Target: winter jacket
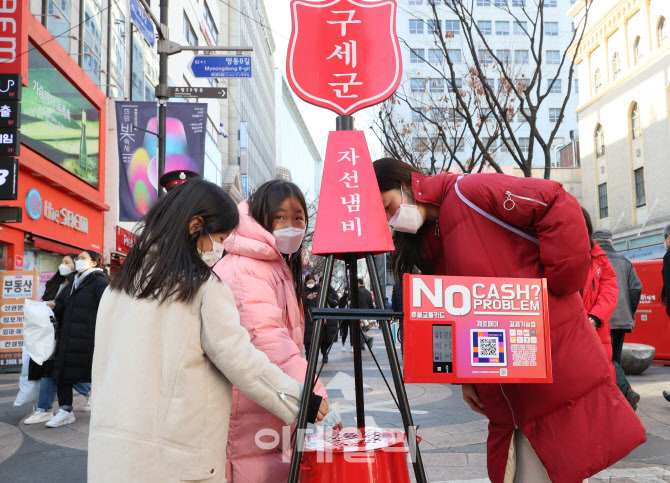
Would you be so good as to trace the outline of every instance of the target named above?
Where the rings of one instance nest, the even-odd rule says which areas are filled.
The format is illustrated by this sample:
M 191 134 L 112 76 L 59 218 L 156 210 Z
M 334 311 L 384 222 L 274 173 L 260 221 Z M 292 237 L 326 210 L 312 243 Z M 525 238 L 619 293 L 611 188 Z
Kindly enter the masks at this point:
M 357 308 L 364 309 L 374 309 L 375 307 L 372 299 L 371 292 L 367 288 L 363 286 L 358 286 L 358 301 L 359 307 Z
M 63 299 L 57 298 L 53 312 L 60 325 L 53 370 L 52 377 L 56 384 L 67 384 L 91 382 L 91 370 L 93 358 L 96 328 L 96 321 L 99 304 L 103 294 L 109 283 L 109 279 L 102 270 L 91 269 L 91 273 L 86 275 L 75 289 L 73 283 L 65 289 L 66 295 Z
M 309 311 L 310 308 L 316 308 L 318 305 L 319 294 L 321 289 L 321 285 L 316 285 L 311 290 L 305 286 L 303 289 L 302 303 L 303 303 L 305 326 L 304 341 L 305 346 L 311 344 L 313 332 L 314 322 Z M 325 340 L 328 344 L 337 338 L 338 326 L 338 320 L 326 320 L 325 329 L 323 335 L 322 344 Z M 327 299 L 327 304 L 329 308 L 333 308 L 337 307 L 339 302 L 335 290 L 331 287 L 329 287 Z M 317 297 L 310 299 L 307 297 L 312 293 Z
M 395 312 L 404 312 L 403 299 L 403 291 L 402 287 L 400 283 L 393 284 L 392 301 L 392 305 L 391 310 Z
M 439 230 L 424 230 L 427 253 L 439 261 L 428 266 L 437 275 L 492 277 L 546 278 L 549 289 L 549 314 L 553 384 L 476 384 L 477 389 L 489 421 L 487 452 L 489 477 L 493 483 L 512 481 L 514 472 L 513 434 L 515 427 L 522 430 L 554 483 L 577 483 L 612 465 L 646 440 L 644 429 L 631 407 L 612 380 L 602 345 L 588 320 L 579 292 L 584 286 L 590 264 L 590 246 L 579 203 L 556 182 L 532 178 L 520 178 L 496 174 L 469 174 L 457 182 L 458 176 L 447 173 L 428 177 L 413 174 L 412 187 L 416 201 L 439 206 Z M 485 215 L 496 217 L 497 223 Z
M 596 318 L 597 324 L 596 331 L 603 346 L 608 361 L 612 360 L 613 349 L 611 343 L 611 337 L 609 320 L 616 307 L 619 290 L 616 279 L 616 274 L 605 253 L 598 244 L 594 242 L 591 252 L 591 262 L 586 283 L 582 292 L 584 308 L 589 316 Z M 616 375 L 614 367 L 610 362 L 612 376 L 616 382 Z
M 662 300 L 664 300 L 666 304 L 666 312 L 669 317 L 670 315 L 670 251 L 669 249 L 663 257 L 662 276 L 663 281 L 662 296 Z
M 619 287 L 618 298 L 616 309 L 610 318 L 610 329 L 621 329 L 631 332 L 634 330 L 635 320 L 635 314 L 641 296 L 642 284 L 630 260 L 615 251 L 612 244 L 604 242 L 600 245 L 606 254 L 617 276 L 617 283 Z
M 213 277 L 200 288 L 191 303 L 170 301 L 160 304 L 153 300 L 137 299 L 119 291 L 108 289 L 101 300 L 97 327 L 92 386 L 95 396 L 95 407 L 91 416 L 88 452 L 88 479 L 89 483 L 206 481 L 225 482 L 226 448 L 234 384 L 269 411 L 281 418 L 282 424 L 292 424 L 297 414 L 297 398 L 301 396 L 302 385 L 286 375 L 250 343 L 248 332 L 242 328 L 231 290 Z
M 304 382 L 307 362 L 303 357 L 304 314 L 295 294 L 291 273 L 281 254 L 277 249 L 274 236 L 257 223 L 249 213 L 249 207 L 246 201 L 239 204 L 240 224 L 224 242 L 227 254 L 215 267 L 215 273 L 232 289 L 240 315 L 240 323 L 248 332 L 255 347 L 265 353 L 271 361 L 296 380 Z M 231 483 L 252 483 L 270 481 L 285 481 L 288 477 L 289 463 L 282 461 L 282 453 L 275 448 L 261 448 L 256 443 L 256 434 L 260 429 L 277 431 L 284 443 L 286 435 L 282 433 L 283 422 L 243 394 L 236 388 L 233 394 L 228 442 L 226 476 Z M 318 381 L 314 391 L 323 397 L 328 397 L 322 384 Z

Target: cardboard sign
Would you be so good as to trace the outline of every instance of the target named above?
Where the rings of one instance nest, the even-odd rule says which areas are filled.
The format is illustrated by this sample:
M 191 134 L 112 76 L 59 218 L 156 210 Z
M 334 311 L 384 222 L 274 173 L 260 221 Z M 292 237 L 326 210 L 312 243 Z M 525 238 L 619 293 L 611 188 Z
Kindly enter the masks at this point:
M 354 0 L 342 0 L 313 2 L 293 0 L 291 4 L 292 30 L 287 58 L 287 77 L 292 90 L 306 102 L 329 109 L 341 115 L 350 115 L 361 109 L 384 101 L 394 93 L 402 79 L 402 58 L 396 30 L 396 0 L 369 1 L 364 3 Z
M 405 383 L 533 383 L 552 382 L 546 279 L 414 276 L 406 275 L 404 279 L 404 311 Z
M 38 296 L 38 277 L 36 271 L 1 271 L 0 276 L 0 284 L 2 292 L 0 299 L 0 366 L 21 365 L 23 340 L 22 332 L 23 328 L 23 307 L 26 299 L 36 300 Z
M 334 131 L 329 133 L 323 176 L 313 242 L 312 253 L 316 255 L 371 252 L 377 254 L 395 250 L 374 172 L 364 133 L 360 131 Z

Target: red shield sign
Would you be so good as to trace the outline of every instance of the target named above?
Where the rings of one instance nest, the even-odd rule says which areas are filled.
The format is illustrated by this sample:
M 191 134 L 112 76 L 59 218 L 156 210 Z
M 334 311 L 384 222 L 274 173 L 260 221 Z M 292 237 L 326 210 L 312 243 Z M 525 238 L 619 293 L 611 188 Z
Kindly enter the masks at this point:
M 392 95 L 399 85 L 402 75 L 402 64 L 400 48 L 396 30 L 396 0 L 365 1 L 357 0 L 328 0 L 315 2 L 291 0 L 292 30 L 287 59 L 287 76 L 292 89 L 301 98 L 309 103 L 332 110 L 341 115 L 350 115 L 361 109 L 382 102 Z

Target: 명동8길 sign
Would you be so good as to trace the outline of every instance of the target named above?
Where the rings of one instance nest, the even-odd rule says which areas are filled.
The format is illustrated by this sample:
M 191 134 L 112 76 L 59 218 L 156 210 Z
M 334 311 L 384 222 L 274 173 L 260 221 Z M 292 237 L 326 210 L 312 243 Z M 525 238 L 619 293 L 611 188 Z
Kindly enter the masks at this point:
M 406 275 L 404 282 L 404 312 L 405 382 L 416 383 L 421 382 L 462 383 L 469 382 L 526 383 L 552 382 L 547 301 L 547 287 L 545 279 L 486 278 L 474 277 L 416 276 Z

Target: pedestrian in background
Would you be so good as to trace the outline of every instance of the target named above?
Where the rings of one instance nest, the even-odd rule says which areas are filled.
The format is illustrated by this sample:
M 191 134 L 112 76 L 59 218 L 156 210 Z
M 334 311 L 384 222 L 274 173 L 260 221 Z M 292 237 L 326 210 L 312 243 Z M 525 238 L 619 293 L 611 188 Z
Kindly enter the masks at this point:
M 366 287 L 363 278 L 358 278 L 358 309 L 374 309 L 374 306 L 371 293 Z M 369 329 L 368 325 L 365 320 L 361 320 L 359 324 L 361 328 L 361 346 L 364 351 L 367 345 L 371 351 L 374 340 L 374 337 L 369 337 L 366 333 Z
M 308 224 L 308 213 L 303 194 L 296 185 L 284 180 L 272 180 L 262 185 L 245 201 L 238 205 L 240 224 L 223 243 L 227 254 L 215 267 L 215 273 L 232 289 L 240 315 L 240 323 L 248 332 L 255 347 L 265 353 L 271 361 L 295 379 L 304 382 L 308 362 L 303 357 L 304 314 L 301 304 L 303 288 L 302 279 L 302 243 Z M 274 430 L 283 440 L 282 421 L 235 389 L 233 397 L 227 453 L 226 477 L 229 483 L 238 483 L 250 481 L 284 481 L 288 478 L 289 464 L 284 462 L 280 451 L 261 448 L 255 441 L 258 430 Z M 317 381 L 314 392 L 325 398 L 327 394 L 321 382 Z
M 392 306 L 391 308 L 393 312 L 404 312 L 403 301 L 402 280 L 394 284 L 392 288 Z M 402 316 L 397 319 L 398 325 L 397 339 L 399 340 L 401 347 L 401 353 L 404 357 L 403 325 L 404 323 Z
M 625 334 L 633 331 L 635 324 L 635 314 L 641 296 L 642 284 L 630 260 L 615 251 L 612 241 L 612 231 L 605 229 L 601 229 L 593 231 L 593 240 L 598 243 L 606 254 L 617 275 L 618 296 L 616 309 L 610 318 L 610 326 L 612 345 L 612 358 L 616 373 L 617 384 L 622 392 L 635 411 L 641 396 L 632 389 L 624 372 L 620 365 Z
M 521 178 L 491 173 L 460 176 L 448 173 L 425 177 L 415 168 L 400 161 L 386 158 L 373 163 L 387 217 L 394 230 L 395 251 L 392 258 L 396 281 L 416 267 L 425 275 L 484 277 L 546 278 L 548 285 L 553 383 L 548 384 L 465 384 L 461 386 L 464 399 L 474 411 L 483 414 L 489 419 L 487 452 L 489 477 L 493 483 L 513 480 L 519 482 L 578 482 L 612 465 L 646 440 L 644 428 L 611 379 L 608 361 L 588 319 L 578 292 L 583 288 L 590 266 L 590 245 L 584 220 L 578 202 L 555 181 L 533 178 Z
M 582 211 L 585 221 L 591 247 L 591 262 L 585 286 L 581 292 L 584 306 L 590 321 L 596 332 L 601 342 L 611 369 L 612 380 L 616 382 L 616 373 L 612 362 L 612 347 L 609 320 L 616 307 L 619 289 L 618 289 L 616 273 L 610 263 L 605 253 L 593 239 L 593 227 L 590 215 L 582 206 Z
M 50 421 L 53 417 L 53 404 L 56 396 L 57 388 L 52 378 L 54 363 L 54 355 L 40 366 L 31 359 L 29 367 L 29 380 L 40 380 L 40 385 L 37 410 L 30 416 L 24 420 L 24 424 L 36 424 Z M 75 275 L 75 261 L 78 255 L 71 253 L 64 256 L 58 270 L 46 284 L 42 300 L 48 302 L 57 300 L 62 301 L 67 293 L 67 289 L 73 283 Z M 72 388 L 88 399 L 82 410 L 90 412 L 91 406 L 89 398 L 91 387 L 89 383 L 75 383 Z M 59 322 L 55 319 L 55 336 L 58 340 Z
M 309 358 L 310 349 L 314 326 L 314 322 L 309 309 L 318 307 L 318 302 L 322 286 L 316 283 L 315 276 L 310 273 L 305 278 L 305 283 L 302 300 L 305 320 L 305 326 L 304 343 L 306 358 Z M 323 363 L 328 363 L 328 351 L 333 341 L 337 339 L 338 327 L 338 320 L 325 320 L 324 330 L 322 330 L 322 339 L 320 349 L 323 359 Z M 332 309 L 338 306 L 338 300 L 335 290 L 329 286 L 327 294 L 327 306 Z
M 60 325 L 54 361 L 53 380 L 56 384 L 60 411 L 45 425 L 51 428 L 75 423 L 73 411 L 73 385 L 79 383 L 90 383 L 96 330 L 96 319 L 101 298 L 109 283 L 109 278 L 103 268 L 102 258 L 100 254 L 90 250 L 80 252 L 75 261 L 76 274 L 72 283 L 65 288 L 66 297 L 47 303 L 53 310 L 54 314 Z M 92 406 L 90 391 L 86 405 Z
M 348 335 L 351 331 L 351 325 L 352 321 L 348 320 L 342 320 L 340 324 L 341 342 L 342 342 L 341 351 L 345 353 L 346 349 L 345 345 Z M 343 293 L 338 302 L 338 308 L 343 309 L 348 307 L 349 301 L 349 291 L 346 287 Z M 350 352 L 353 352 L 353 342 L 351 337 L 349 337 L 350 345 Z
M 664 229 L 663 233 L 666 252 L 663 258 L 662 273 L 663 285 L 661 297 L 666 306 L 666 313 L 670 318 L 670 225 L 667 225 Z M 670 391 L 666 391 L 662 392 L 665 399 L 670 402 Z
M 143 228 L 100 305 L 92 382 L 96 391 L 96 407 L 92 414 L 89 440 L 88 482 L 132 482 L 225 481 L 226 451 L 233 385 L 288 425 L 295 421 L 301 384 L 285 374 L 268 360 L 267 356 L 252 345 L 248 333 L 239 323 L 239 315 L 231 290 L 216 277 L 211 268 L 223 255 L 223 241 L 240 220 L 235 204 L 221 187 L 201 179 L 192 180 L 173 189 L 153 206 L 143 220 Z M 327 409 L 326 402 L 315 396 L 316 406 L 310 408 L 309 420 L 321 419 Z

